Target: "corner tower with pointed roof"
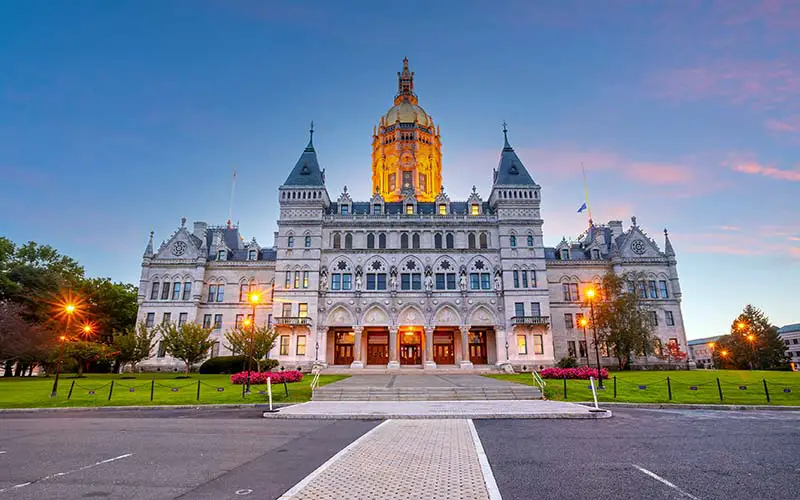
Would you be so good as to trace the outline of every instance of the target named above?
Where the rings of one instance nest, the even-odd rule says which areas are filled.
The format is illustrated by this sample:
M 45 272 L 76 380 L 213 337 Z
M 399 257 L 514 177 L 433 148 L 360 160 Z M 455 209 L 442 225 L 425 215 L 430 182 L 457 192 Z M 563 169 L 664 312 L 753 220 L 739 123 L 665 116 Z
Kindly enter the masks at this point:
M 414 72 L 409 71 L 408 58 L 403 59 L 403 70 L 398 73 L 398 91 L 394 99 L 394 104 L 380 120 L 373 132 L 372 149 L 372 191 L 380 193 L 386 202 L 395 202 L 403 200 L 407 191 L 412 190 L 417 200 L 421 202 L 432 202 L 441 190 L 442 182 L 442 159 L 440 134 L 432 119 L 418 103 L 418 98 L 414 91 Z

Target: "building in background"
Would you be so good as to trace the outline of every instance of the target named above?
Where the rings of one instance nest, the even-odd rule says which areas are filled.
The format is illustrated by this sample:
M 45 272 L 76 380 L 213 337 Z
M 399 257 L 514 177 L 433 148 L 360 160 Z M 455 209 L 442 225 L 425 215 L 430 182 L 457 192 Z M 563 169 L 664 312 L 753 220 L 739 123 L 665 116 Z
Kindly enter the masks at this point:
M 636 273 L 628 287 L 648 305 L 656 334 L 663 344 L 674 342 L 687 349 L 676 257 L 665 229 L 662 247 L 639 226 L 635 217 L 626 229 L 620 220 L 601 225 L 592 223 L 575 241 L 562 240 L 556 247 L 543 246 L 542 191 L 510 144 L 506 127 L 498 164 L 483 191 L 475 187 L 461 199 L 451 199 L 442 182 L 441 133 L 414 93 L 414 75 L 405 59 L 393 105 L 380 119 L 372 134 L 372 194 L 354 200 L 346 186 L 331 199 L 313 141 L 313 128 L 308 144 L 278 192 L 280 212 L 274 246 L 263 249 L 253 237 L 248 243 L 232 225 L 210 227 L 197 221 L 190 232 L 184 223 L 155 250 L 151 238 L 143 259 L 139 293 L 139 320 L 148 323 L 196 321 L 212 329 L 217 343 L 211 355 L 228 354 L 222 335 L 252 313 L 246 294 L 257 289 L 266 300 L 256 308 L 256 324 L 271 324 L 281 333 L 272 357 L 291 368 L 320 364 L 353 367 L 462 367 L 511 365 L 522 370 L 552 365 L 567 355 L 585 361 L 593 350 L 590 329 L 585 336 L 579 321 L 590 314 L 585 290 L 598 287 L 604 273 Z M 141 368 L 166 370 L 181 366 L 160 348 Z M 600 346 L 604 365 L 616 364 L 605 346 Z M 663 360 L 651 355 L 650 366 Z
M 785 344 L 786 354 L 790 359 L 794 370 L 797 371 L 797 367 L 800 366 L 800 323 L 794 323 L 782 327 L 778 329 L 778 335 Z
M 698 339 L 688 340 L 689 358 L 695 362 L 697 368 L 706 368 L 708 369 L 713 367 L 713 353 L 716 343 L 721 336 L 714 336 Z

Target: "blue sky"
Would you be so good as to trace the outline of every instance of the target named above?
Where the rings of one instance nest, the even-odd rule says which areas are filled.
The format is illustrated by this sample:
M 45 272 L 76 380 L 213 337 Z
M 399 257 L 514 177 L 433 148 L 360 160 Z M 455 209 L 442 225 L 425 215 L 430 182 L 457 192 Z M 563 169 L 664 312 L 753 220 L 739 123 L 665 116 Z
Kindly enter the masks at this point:
M 357 198 L 366 199 L 370 191 L 370 143 L 372 127 L 391 105 L 403 56 L 409 57 L 420 102 L 442 128 L 444 184 L 451 198 L 465 198 L 473 185 L 486 197 L 502 143 L 501 122 L 508 121 L 510 141 L 542 189 L 546 244 L 579 234 L 587 221 L 574 213 L 582 201 L 580 162 L 587 167 L 595 221 L 636 218 L 660 245 L 667 226 L 678 256 L 688 337 L 693 338 L 722 333 L 747 302 L 755 303 L 780 325 L 800 320 L 797 298 L 800 268 L 800 6 L 789 0 L 640 2 L 622 1 L 320 2 L 189 0 L 185 1 L 1 2 L 0 10 L 0 232 L 13 240 L 45 242 L 80 260 L 90 275 L 137 283 L 141 257 L 150 229 L 159 242 L 177 228 L 181 217 L 221 224 L 227 219 L 232 168 L 239 169 L 233 216 L 246 236 L 271 245 L 277 212 L 276 191 L 307 143 L 308 122 L 316 121 L 315 143 L 332 198 L 346 185 Z

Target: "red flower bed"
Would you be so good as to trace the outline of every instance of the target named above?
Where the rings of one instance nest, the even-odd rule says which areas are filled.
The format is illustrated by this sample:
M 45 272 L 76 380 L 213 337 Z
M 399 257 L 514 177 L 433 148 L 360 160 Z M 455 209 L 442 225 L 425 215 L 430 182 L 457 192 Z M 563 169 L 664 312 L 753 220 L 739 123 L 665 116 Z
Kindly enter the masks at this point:
M 562 379 L 565 377 L 568 379 L 583 379 L 587 380 L 591 377 L 598 378 L 597 369 L 595 368 L 590 368 L 583 366 L 585 367 L 573 368 L 560 368 L 556 367 L 550 368 L 546 368 L 540 371 L 541 377 L 545 379 Z M 609 378 L 608 369 L 604 368 L 601 371 L 603 378 Z
M 295 370 L 286 370 L 288 371 L 274 372 L 250 372 L 250 383 L 255 385 L 266 384 L 269 378 L 273 384 L 275 384 L 286 382 L 289 383 L 302 381 L 303 377 L 304 377 L 301 371 Z M 231 383 L 239 385 L 246 384 L 248 372 L 244 371 L 231 375 L 230 377 Z

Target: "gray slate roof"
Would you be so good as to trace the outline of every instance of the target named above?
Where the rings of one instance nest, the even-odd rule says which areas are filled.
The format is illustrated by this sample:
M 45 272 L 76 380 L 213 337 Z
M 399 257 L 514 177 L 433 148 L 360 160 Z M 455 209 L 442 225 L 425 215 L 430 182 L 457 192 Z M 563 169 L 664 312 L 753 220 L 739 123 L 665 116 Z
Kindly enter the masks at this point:
M 794 324 L 790 324 L 782 327 L 778 329 L 777 333 L 780 335 L 781 334 L 795 332 L 800 332 L 800 323 L 796 323 Z
M 316 153 L 313 144 L 313 134 L 307 146 L 289 175 L 283 185 L 286 186 L 324 186 L 324 174 L 320 168 Z
M 502 150 L 498 167 L 495 173 L 494 186 L 517 186 L 522 185 L 531 186 L 536 185 L 529 173 L 510 145 L 507 138 L 507 133 L 504 129 L 505 142 Z
M 710 337 L 695 339 L 688 340 L 687 343 L 689 346 L 693 346 L 706 344 L 710 342 L 715 342 L 722 336 L 713 336 L 711 337 Z

